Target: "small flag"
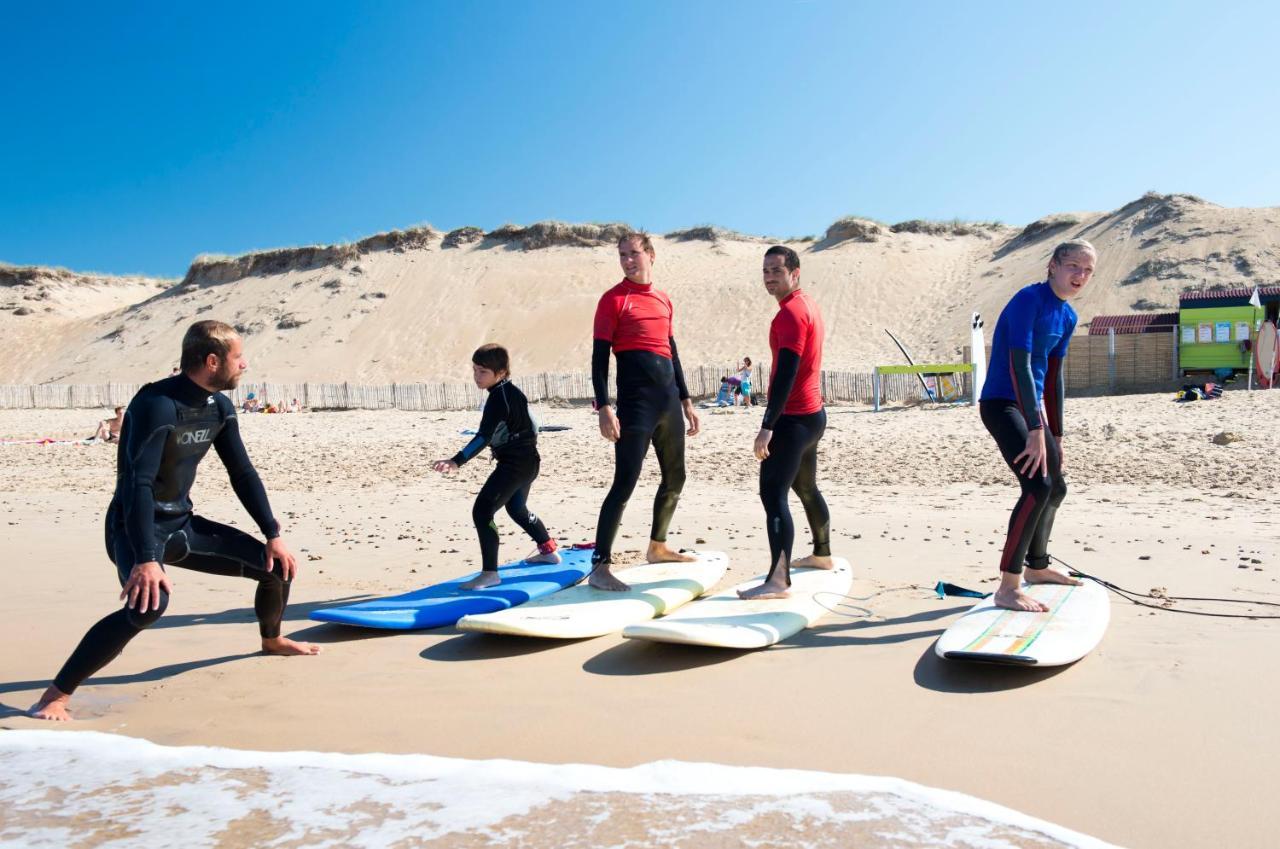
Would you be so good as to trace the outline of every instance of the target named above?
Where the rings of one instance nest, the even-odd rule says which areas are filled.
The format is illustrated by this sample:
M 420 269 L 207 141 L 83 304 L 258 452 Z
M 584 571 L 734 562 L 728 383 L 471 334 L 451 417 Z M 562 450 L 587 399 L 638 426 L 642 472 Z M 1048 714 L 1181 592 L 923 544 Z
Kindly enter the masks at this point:
M 1255 308 L 1261 308 L 1261 303 L 1258 289 L 1255 285 L 1250 299 L 1249 304 Z

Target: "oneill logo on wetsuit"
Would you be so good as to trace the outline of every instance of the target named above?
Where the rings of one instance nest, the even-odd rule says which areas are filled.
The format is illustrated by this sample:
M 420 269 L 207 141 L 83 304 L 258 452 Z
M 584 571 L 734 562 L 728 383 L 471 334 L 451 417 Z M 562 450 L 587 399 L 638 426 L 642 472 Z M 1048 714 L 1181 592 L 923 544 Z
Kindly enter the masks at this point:
M 177 441 L 179 445 L 201 444 L 210 442 L 212 438 L 211 433 L 211 429 L 205 429 L 183 432 L 178 435 Z

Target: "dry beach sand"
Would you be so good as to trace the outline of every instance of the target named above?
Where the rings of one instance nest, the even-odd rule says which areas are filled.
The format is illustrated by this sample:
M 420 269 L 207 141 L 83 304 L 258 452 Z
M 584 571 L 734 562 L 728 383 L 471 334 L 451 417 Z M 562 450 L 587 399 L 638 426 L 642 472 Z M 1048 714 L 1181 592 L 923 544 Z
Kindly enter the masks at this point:
M 78 728 L 144 738 L 158 743 L 275 751 L 391 752 L 627 767 L 664 759 L 889 776 L 964 793 L 1124 846 L 1269 846 L 1275 835 L 1268 818 L 1280 740 L 1272 715 L 1280 624 L 1274 621 L 1206 618 L 1149 610 L 1115 599 L 1111 627 L 1100 647 L 1073 667 L 1039 670 L 974 667 L 937 661 L 931 643 L 967 604 L 931 593 L 938 579 L 989 590 L 1015 488 L 971 407 L 911 407 L 873 413 L 861 406 L 833 408 L 821 455 L 822 484 L 832 508 L 835 549 L 855 565 L 855 587 L 817 627 L 766 651 L 741 653 L 633 643 L 617 637 L 566 643 L 525 642 L 455 632 L 372 633 L 309 622 L 308 611 L 336 601 L 406 590 L 462 573 L 476 562 L 468 508 L 488 466 L 479 460 L 451 479 L 425 472 L 428 461 L 454 452 L 476 413 L 355 412 L 243 417 L 244 436 L 304 570 L 294 589 L 286 634 L 324 643 L 322 656 L 287 660 L 257 656 L 249 583 L 171 570 L 176 586 L 167 616 L 77 694 Z M 1051 552 L 1132 590 L 1280 601 L 1277 536 L 1280 394 L 1232 391 L 1217 401 L 1177 405 L 1166 394 L 1069 399 L 1065 448 L 1071 492 L 1059 515 Z M 49 728 L 22 715 L 87 627 L 116 604 L 114 571 L 104 556 L 100 522 L 113 482 L 114 448 L 99 445 L 0 445 L 0 498 L 6 554 L 0 637 L 8 647 L 0 689 L 5 729 Z M 750 441 L 759 420 L 746 410 L 703 411 L 704 433 L 688 444 L 689 478 L 671 540 L 730 553 L 729 584 L 761 572 L 767 560 Z M 583 408 L 546 409 L 545 422 L 572 428 L 542 437 L 543 469 L 530 503 L 564 542 L 590 540 L 612 455 Z M 564 845 L 564 834 L 598 844 L 601 812 L 615 812 L 607 834 L 642 836 L 668 815 L 698 823 L 716 803 L 691 798 L 679 805 L 590 794 L 521 821 L 526 845 Z M 79 437 L 92 430 L 96 411 L 0 411 L 0 438 Z M 212 458 L 195 487 L 198 511 L 250 527 Z M 637 558 L 645 541 L 656 470 L 651 462 L 627 513 L 618 548 Z M 780 846 L 796 821 L 765 806 L 720 837 Z M 531 547 L 502 515 L 503 556 L 515 557 Z M 813 845 L 849 845 L 862 831 L 845 832 L 810 836 Z M 79 833 L 103 838 L 110 823 L 86 815 Z M 231 829 L 221 845 L 251 845 L 253 832 Z M 1004 832 L 1005 845 L 1037 845 L 1030 836 Z M 485 845 L 457 834 L 435 845 Z M 1224 446 L 1211 441 L 1222 430 L 1242 438 Z

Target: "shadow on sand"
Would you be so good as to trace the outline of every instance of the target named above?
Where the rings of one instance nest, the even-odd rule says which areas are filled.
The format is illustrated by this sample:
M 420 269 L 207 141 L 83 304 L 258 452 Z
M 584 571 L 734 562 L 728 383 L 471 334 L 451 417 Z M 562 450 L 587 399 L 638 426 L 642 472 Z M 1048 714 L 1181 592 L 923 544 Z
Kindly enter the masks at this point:
M 187 672 L 216 666 L 257 656 L 263 656 L 261 652 L 251 652 L 165 665 L 141 672 L 122 675 L 94 676 L 83 682 L 82 687 L 94 687 L 155 682 L 174 677 Z M 0 682 L 0 693 L 7 693 L 31 690 L 42 692 L 50 685 L 51 679 Z M 7 705 L 0 705 L 0 717 L 25 716 L 25 710 L 20 710 Z
M 167 613 L 152 625 L 148 630 L 183 627 L 210 624 L 232 624 L 255 623 L 256 617 L 252 607 L 230 609 L 211 613 L 172 614 Z M 286 609 L 283 622 L 307 621 L 312 611 L 365 600 L 374 597 L 366 594 L 322 601 L 290 604 Z
M 918 686 L 939 692 L 950 693 L 989 693 L 1013 690 L 1032 685 L 1057 675 L 1070 666 L 1039 667 L 981 663 L 941 659 L 937 656 L 932 643 L 917 661 L 914 671 L 914 680 Z
M 462 633 L 452 629 L 441 629 L 446 633 L 457 635 L 425 648 L 419 656 L 426 660 L 449 662 L 483 661 L 536 654 L 581 641 L 508 636 L 491 634 Z

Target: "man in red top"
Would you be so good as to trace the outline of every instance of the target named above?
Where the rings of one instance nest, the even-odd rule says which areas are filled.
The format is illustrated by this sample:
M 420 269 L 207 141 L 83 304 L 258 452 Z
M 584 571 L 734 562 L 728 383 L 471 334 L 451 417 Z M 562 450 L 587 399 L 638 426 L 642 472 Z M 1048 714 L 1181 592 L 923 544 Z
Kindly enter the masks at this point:
M 771 325 L 769 341 L 774 363 L 763 424 L 754 442 L 754 453 L 760 461 L 760 496 L 765 509 L 771 556 L 769 575 L 762 585 L 738 593 L 744 598 L 783 598 L 789 595 L 791 566 L 804 566 L 828 569 L 833 567 L 830 548 L 830 517 L 827 505 L 817 485 L 817 445 L 825 430 L 826 420 L 820 385 L 824 324 L 817 306 L 800 287 L 799 257 L 792 249 L 777 245 L 766 250 L 763 267 L 764 286 L 780 305 Z M 811 556 L 791 561 L 794 527 L 787 499 L 793 489 L 803 504 L 813 537 L 814 551 Z
M 672 332 L 672 307 L 668 296 L 652 286 L 652 269 L 655 253 L 647 233 L 625 234 L 618 242 L 619 258 L 625 278 L 599 299 L 593 329 L 592 378 L 601 435 L 615 444 L 615 475 L 600 512 L 590 585 L 603 590 L 624 591 L 630 588 L 610 572 L 612 548 L 626 504 L 637 483 L 650 442 L 654 446 L 662 476 L 655 500 L 652 528 L 646 558 L 648 562 L 691 562 L 694 558 L 671 549 L 666 543 L 667 532 L 685 480 L 684 437 L 698 434 L 700 423 L 690 400 Z M 616 415 L 608 399 L 609 351 L 617 358 L 618 411 Z

